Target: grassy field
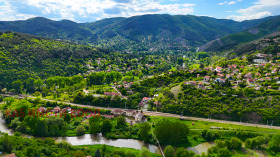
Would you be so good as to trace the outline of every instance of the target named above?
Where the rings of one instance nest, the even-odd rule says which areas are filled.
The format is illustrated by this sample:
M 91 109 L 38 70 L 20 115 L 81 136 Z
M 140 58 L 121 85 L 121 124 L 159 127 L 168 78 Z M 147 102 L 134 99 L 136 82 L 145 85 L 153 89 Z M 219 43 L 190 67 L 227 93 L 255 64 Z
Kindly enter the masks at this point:
M 176 86 L 172 88 L 171 89 L 171 94 L 172 92 L 177 100 L 178 98 L 178 93 L 181 92 L 182 92 L 181 87 L 181 85 L 177 85 L 179 86 Z
M 200 65 L 201 64 L 194 64 L 190 66 L 190 69 L 199 69 Z
M 108 146 L 107 144 L 107 151 L 110 152 L 114 152 L 112 151 L 116 150 L 120 151 L 118 150 L 127 151 L 132 151 L 136 153 L 137 154 L 141 153 L 139 152 L 141 151 L 136 149 L 130 148 L 124 148 L 118 147 Z M 81 146 L 73 146 L 76 147 L 90 149 L 96 149 L 94 150 L 98 149 L 101 149 L 101 146 L 103 145 L 85 145 Z M 155 153 L 151 153 L 151 157 L 160 157 L 161 155 Z
M 263 133 L 280 133 L 280 130 L 276 129 L 263 128 L 259 127 L 246 126 L 230 124 L 231 123 L 226 124 L 224 123 L 220 123 L 201 121 L 181 120 L 179 118 L 165 117 L 157 116 L 153 116 L 155 117 L 151 117 L 151 122 L 156 122 L 164 118 L 164 119 L 168 119 L 175 122 L 180 122 L 184 123 L 188 125 L 190 129 L 194 130 L 198 130 L 209 129 L 216 127 L 220 127 L 222 128 L 218 130 L 241 130 L 254 132 Z M 191 124 L 194 123 L 194 125 Z

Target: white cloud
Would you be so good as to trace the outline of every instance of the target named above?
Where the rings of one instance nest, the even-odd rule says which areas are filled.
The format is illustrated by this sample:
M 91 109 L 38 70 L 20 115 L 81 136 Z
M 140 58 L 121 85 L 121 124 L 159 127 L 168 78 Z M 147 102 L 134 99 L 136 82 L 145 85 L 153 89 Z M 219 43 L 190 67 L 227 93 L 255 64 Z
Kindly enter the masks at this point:
M 28 10 L 30 7 L 35 8 L 40 11 L 41 16 L 48 17 L 54 19 L 68 19 L 76 21 L 80 21 L 81 19 L 92 20 L 100 19 L 105 18 L 122 16 L 125 17 L 136 15 L 149 14 L 159 14 L 163 13 L 176 14 L 190 14 L 194 12 L 193 8 L 194 4 L 187 4 L 189 3 L 181 4 L 172 4 L 162 5 L 159 1 L 155 0 L 100 0 L 22 0 L 19 2 L 13 3 L 16 0 L 4 0 L 10 8 L 5 10 L 0 8 L 0 15 L 4 14 L 8 16 L 12 12 L 15 17 L 11 20 L 15 20 L 21 17 L 24 19 L 31 17 L 34 17 L 34 15 L 26 14 L 22 13 L 18 13 L 18 6 L 23 5 L 26 7 L 22 10 Z M 0 20 L 8 20 L 4 16 L 0 16 Z M 12 6 L 11 3 L 16 6 Z
M 226 2 L 222 2 L 217 5 L 224 5 L 228 3 L 228 1 L 224 1 Z
M 7 21 L 9 21 L 18 20 L 31 18 L 36 16 L 34 15 L 29 14 L 25 14 L 17 13 L 14 8 L 14 7 L 5 0 L 0 0 L 1 5 L 0 6 L 0 20 Z
M 267 16 L 271 16 L 269 15 L 273 14 L 267 11 L 263 11 L 265 12 L 259 12 L 255 14 L 250 14 L 238 16 L 234 15 L 228 16 L 229 19 L 233 19 L 237 21 L 242 21 L 246 20 L 259 19 Z
M 219 3 L 217 4 L 220 5 L 232 5 L 238 3 L 236 2 L 241 2 L 243 0 L 239 0 L 235 1 L 228 1 L 230 2 L 227 1 Z
M 236 1 L 231 1 L 227 4 L 229 5 L 236 4 Z
M 279 14 L 280 2 L 279 0 L 257 0 L 259 1 L 255 2 L 253 6 L 244 9 L 240 9 L 235 12 L 241 15 L 232 15 L 228 16 L 228 18 L 233 19 L 239 21 L 255 19 L 257 19 L 272 15 L 276 15 Z

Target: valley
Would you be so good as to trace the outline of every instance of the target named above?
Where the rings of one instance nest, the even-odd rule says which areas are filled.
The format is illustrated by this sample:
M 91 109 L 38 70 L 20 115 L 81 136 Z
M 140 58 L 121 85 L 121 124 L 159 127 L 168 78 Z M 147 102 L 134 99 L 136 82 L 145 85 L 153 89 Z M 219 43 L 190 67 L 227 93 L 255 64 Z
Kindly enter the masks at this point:
M 117 156 L 125 157 L 136 156 L 144 157 L 155 156 L 197 157 L 214 156 L 279 156 L 280 112 L 280 42 L 278 16 L 240 22 L 230 20 L 188 15 L 163 15 L 144 15 L 125 18 L 110 18 L 91 23 L 78 23 L 67 20 L 55 21 L 40 17 L 19 21 L 0 22 L 0 93 L 0 105 L 2 113 L 0 145 L 0 149 L 5 155 L 14 153 L 18 156 Z

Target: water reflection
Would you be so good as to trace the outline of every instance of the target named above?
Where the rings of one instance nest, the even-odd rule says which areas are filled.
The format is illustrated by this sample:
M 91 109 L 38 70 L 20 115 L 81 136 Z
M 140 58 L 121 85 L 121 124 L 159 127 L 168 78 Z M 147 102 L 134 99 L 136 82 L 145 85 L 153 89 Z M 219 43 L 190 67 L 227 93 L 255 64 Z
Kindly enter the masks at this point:
M 71 137 L 53 137 L 56 141 L 60 141 L 64 140 L 73 145 L 87 145 L 104 144 L 116 147 L 132 148 L 136 149 L 140 149 L 143 147 L 149 148 L 148 149 L 153 153 L 161 154 L 158 146 L 146 143 L 142 141 L 131 139 L 108 139 L 101 134 L 95 135 L 87 134 L 83 136 Z M 207 149 L 211 147 L 214 143 L 210 143 L 206 142 L 196 146 L 187 148 L 189 150 L 193 150 L 196 154 L 200 154 L 203 152 L 207 153 Z M 8 135 L 13 135 L 14 131 L 12 129 L 8 129 L 7 124 L 6 126 L 5 121 L 2 117 L 2 115 L 0 115 L 0 131 L 6 133 L 10 134 Z M 31 138 L 32 136 L 23 134 L 22 136 Z M 42 138 L 40 137 L 35 137 L 38 138 Z
M 204 152 L 206 155 L 207 153 L 208 148 L 210 148 L 213 144 L 214 146 L 214 142 L 204 142 L 206 143 L 202 143 L 194 147 L 190 147 L 186 149 L 189 150 L 191 150 L 195 152 L 196 154 L 200 154 L 200 155 Z
M 102 134 L 95 135 L 87 134 L 86 135 L 78 137 L 54 137 L 57 141 L 61 141 L 64 140 L 73 145 L 89 145 L 100 144 L 104 144 L 116 147 L 122 147 L 129 148 L 140 149 L 143 147 L 144 147 L 148 148 L 151 152 L 156 153 L 160 153 L 160 151 L 158 147 L 154 145 L 148 144 L 141 141 L 136 140 L 132 139 L 108 139 L 102 136 Z

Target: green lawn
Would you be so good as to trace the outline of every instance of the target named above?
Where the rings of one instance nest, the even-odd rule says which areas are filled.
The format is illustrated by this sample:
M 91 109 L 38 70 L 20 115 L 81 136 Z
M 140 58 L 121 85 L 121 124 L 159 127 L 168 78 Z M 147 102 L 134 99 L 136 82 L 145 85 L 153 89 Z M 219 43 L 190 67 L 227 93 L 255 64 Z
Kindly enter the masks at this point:
M 261 133 L 280 133 L 280 130 L 276 129 L 265 128 L 248 126 L 236 125 L 228 123 L 229 124 L 221 123 L 212 122 L 200 121 L 182 120 L 181 120 L 178 118 L 167 117 L 163 117 L 159 116 L 160 117 L 154 116 L 156 117 L 151 117 L 151 121 L 152 123 L 154 118 L 155 120 L 155 122 L 163 118 L 168 119 L 175 122 L 180 122 L 184 123 L 188 125 L 190 129 L 195 129 L 195 130 L 199 129 L 200 130 L 207 129 L 211 129 L 211 127 L 222 127 L 221 131 L 222 130 L 236 130 L 240 129 L 246 131 L 256 132 Z M 192 122 L 194 122 L 194 125 L 192 125 Z
M 171 89 L 171 94 L 172 92 L 177 100 L 178 98 L 178 93 L 181 92 L 182 92 L 181 87 L 181 85 L 177 85 L 179 86 L 176 86 L 172 88 Z

